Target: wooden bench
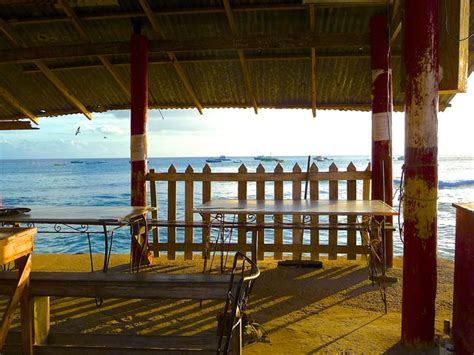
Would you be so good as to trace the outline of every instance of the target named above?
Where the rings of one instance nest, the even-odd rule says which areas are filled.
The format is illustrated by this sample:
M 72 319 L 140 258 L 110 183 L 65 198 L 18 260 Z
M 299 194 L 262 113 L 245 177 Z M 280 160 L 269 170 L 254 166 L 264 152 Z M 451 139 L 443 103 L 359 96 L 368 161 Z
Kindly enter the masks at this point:
M 174 351 L 184 353 L 196 352 L 207 353 L 216 353 L 218 337 L 196 337 L 128 336 L 97 334 L 60 334 L 50 333 L 49 316 L 49 296 L 66 297 L 98 297 L 138 299 L 193 299 L 197 300 L 212 299 L 226 301 L 229 289 L 230 275 L 188 274 L 154 274 L 150 273 L 130 274 L 119 273 L 31 272 L 30 293 L 33 298 L 32 307 L 36 317 L 35 321 L 34 338 L 35 342 L 34 349 L 34 354 L 78 354 L 82 355 L 99 353 L 108 354 L 148 354 L 153 351 Z M 7 295 L 15 289 L 18 276 L 16 272 L 0 272 L 0 294 Z M 21 353 L 18 334 L 10 334 L 4 349 L 8 353 Z M 240 342 L 240 327 L 233 341 Z M 236 277 L 233 281 L 237 285 L 240 279 Z

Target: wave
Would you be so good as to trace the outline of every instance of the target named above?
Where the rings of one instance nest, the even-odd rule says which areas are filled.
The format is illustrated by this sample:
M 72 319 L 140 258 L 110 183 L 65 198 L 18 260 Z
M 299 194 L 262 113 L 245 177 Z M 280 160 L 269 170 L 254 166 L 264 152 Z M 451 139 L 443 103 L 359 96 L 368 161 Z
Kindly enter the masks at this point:
M 440 180 L 438 183 L 438 188 L 441 189 L 446 189 L 462 187 L 470 186 L 474 185 L 474 180 Z M 400 184 L 400 179 L 394 179 L 394 184 L 397 188 Z

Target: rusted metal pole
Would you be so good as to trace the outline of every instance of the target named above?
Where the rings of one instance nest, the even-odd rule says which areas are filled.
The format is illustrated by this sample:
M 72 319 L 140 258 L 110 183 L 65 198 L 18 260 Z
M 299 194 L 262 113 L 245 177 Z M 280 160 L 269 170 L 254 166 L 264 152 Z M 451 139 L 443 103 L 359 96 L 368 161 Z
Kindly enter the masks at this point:
M 148 55 L 147 40 L 145 36 L 140 33 L 140 26 L 135 23 L 134 32 L 131 37 L 131 120 L 130 131 L 131 137 L 130 141 L 131 159 L 131 206 L 147 206 L 146 184 L 147 156 L 147 120 L 148 98 L 148 80 L 147 75 Z M 135 266 L 142 256 L 140 244 L 145 247 L 148 241 L 142 240 L 138 242 L 132 235 L 132 262 Z M 140 234 L 140 231 L 134 231 L 133 234 Z M 146 239 L 146 233 L 142 236 Z
M 387 16 L 379 15 L 372 18 L 370 24 L 371 52 L 372 86 L 372 186 L 372 199 L 379 200 L 383 200 L 392 207 L 393 184 L 392 177 L 392 124 L 391 120 L 393 107 L 393 102 L 392 77 L 389 47 L 388 20 Z M 383 244 L 386 247 L 384 251 L 386 266 L 390 268 L 393 264 L 393 234 L 391 230 L 388 230 L 383 233 L 385 240 Z M 386 222 L 392 224 L 392 217 L 387 217 Z
M 432 346 L 434 339 L 435 302 L 437 280 L 437 207 L 438 185 L 437 163 L 438 155 L 438 123 L 437 119 L 438 105 L 438 85 L 439 81 L 438 64 L 438 0 L 405 1 L 405 63 L 406 79 L 405 102 L 405 175 L 403 213 L 404 223 L 404 240 L 402 318 L 402 342 L 409 346 L 418 348 Z
M 453 204 L 456 209 L 456 224 L 455 257 L 454 283 L 453 302 L 453 326 L 452 330 L 454 343 L 456 354 L 474 354 L 474 348 L 474 264 L 474 203 L 466 203 L 464 204 Z

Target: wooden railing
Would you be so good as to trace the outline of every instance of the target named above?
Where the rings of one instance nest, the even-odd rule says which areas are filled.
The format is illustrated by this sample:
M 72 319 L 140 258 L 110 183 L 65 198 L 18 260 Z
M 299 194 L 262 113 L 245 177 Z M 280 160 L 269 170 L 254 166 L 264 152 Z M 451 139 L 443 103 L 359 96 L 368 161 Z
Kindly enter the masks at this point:
M 295 164 L 291 172 L 285 172 L 279 163 L 272 172 L 266 172 L 263 166 L 259 165 L 254 172 L 248 172 L 246 165 L 241 165 L 237 172 L 212 172 L 210 167 L 206 163 L 201 172 L 197 172 L 189 165 L 184 172 L 178 173 L 172 164 L 166 172 L 156 172 L 152 168 L 147 176 L 150 186 L 150 205 L 157 207 L 158 212 L 153 212 L 150 225 L 154 225 L 152 249 L 156 257 L 161 252 L 167 252 L 168 259 L 174 260 L 177 252 L 183 252 L 186 260 L 192 259 L 195 252 L 204 252 L 203 236 L 210 235 L 210 215 L 199 216 L 192 213 L 194 205 L 207 202 L 212 198 L 265 199 L 279 199 L 290 198 L 297 200 L 304 199 L 303 188 L 308 180 L 308 198 L 312 200 L 327 199 L 332 200 L 345 199 L 350 200 L 369 199 L 371 174 L 370 163 L 365 170 L 359 171 L 351 162 L 344 171 L 340 171 L 333 162 L 327 171 L 320 171 L 316 165 L 312 164 L 308 173 L 302 171 L 299 165 Z M 285 253 L 292 253 L 293 258 L 298 258 L 303 254 L 317 260 L 321 254 L 327 254 L 330 259 L 336 259 L 338 254 L 345 254 L 348 259 L 355 259 L 357 255 L 365 253 L 365 249 L 357 241 L 357 230 L 353 228 L 329 228 L 346 217 L 329 216 L 311 217 L 310 228 L 304 232 L 310 235 L 305 239 L 300 229 L 293 229 L 285 232 L 281 225 L 285 218 L 281 215 L 269 216 L 257 215 L 256 223 L 265 223 L 271 218 L 270 228 L 259 230 L 258 259 L 263 259 L 264 255 L 273 254 L 274 259 L 282 259 Z M 237 238 L 228 246 L 230 251 L 250 252 L 253 245 L 247 241 L 246 229 L 238 227 Z M 223 183 L 232 189 L 223 197 L 223 186 L 218 186 L 213 194 L 213 186 Z M 347 220 L 342 221 L 350 225 L 356 222 L 356 216 L 347 216 Z M 246 216 L 239 216 L 238 223 L 246 224 Z M 294 216 L 290 221 L 297 223 L 301 220 L 301 216 Z M 181 195 L 184 200 L 176 198 Z M 284 236 L 288 237 L 284 244 Z M 284 233 L 291 233 L 291 237 Z

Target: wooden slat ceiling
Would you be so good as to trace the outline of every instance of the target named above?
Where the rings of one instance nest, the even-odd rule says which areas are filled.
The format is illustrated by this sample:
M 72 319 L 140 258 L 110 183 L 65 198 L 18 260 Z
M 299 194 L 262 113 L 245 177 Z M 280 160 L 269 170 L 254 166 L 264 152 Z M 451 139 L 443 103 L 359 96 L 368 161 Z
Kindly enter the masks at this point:
M 196 108 L 201 114 L 206 108 L 249 107 L 257 113 L 259 108 L 303 108 L 312 110 L 313 114 L 322 109 L 355 110 L 370 110 L 371 78 L 368 29 L 371 16 L 385 12 L 392 18 L 391 41 L 395 110 L 403 110 L 403 94 L 401 90 L 401 41 L 399 0 L 369 0 L 364 1 L 346 0 L 200 0 L 186 1 L 186 8 L 180 0 L 103 0 L 46 0 L 38 1 L 6 0 L 0 3 L 0 122 L 38 122 L 40 117 L 80 113 L 91 119 L 93 112 L 130 108 L 130 69 L 129 40 L 132 30 L 132 21 L 139 21 L 149 40 L 149 102 L 151 108 Z M 453 95 L 440 98 L 443 109 L 449 102 Z

